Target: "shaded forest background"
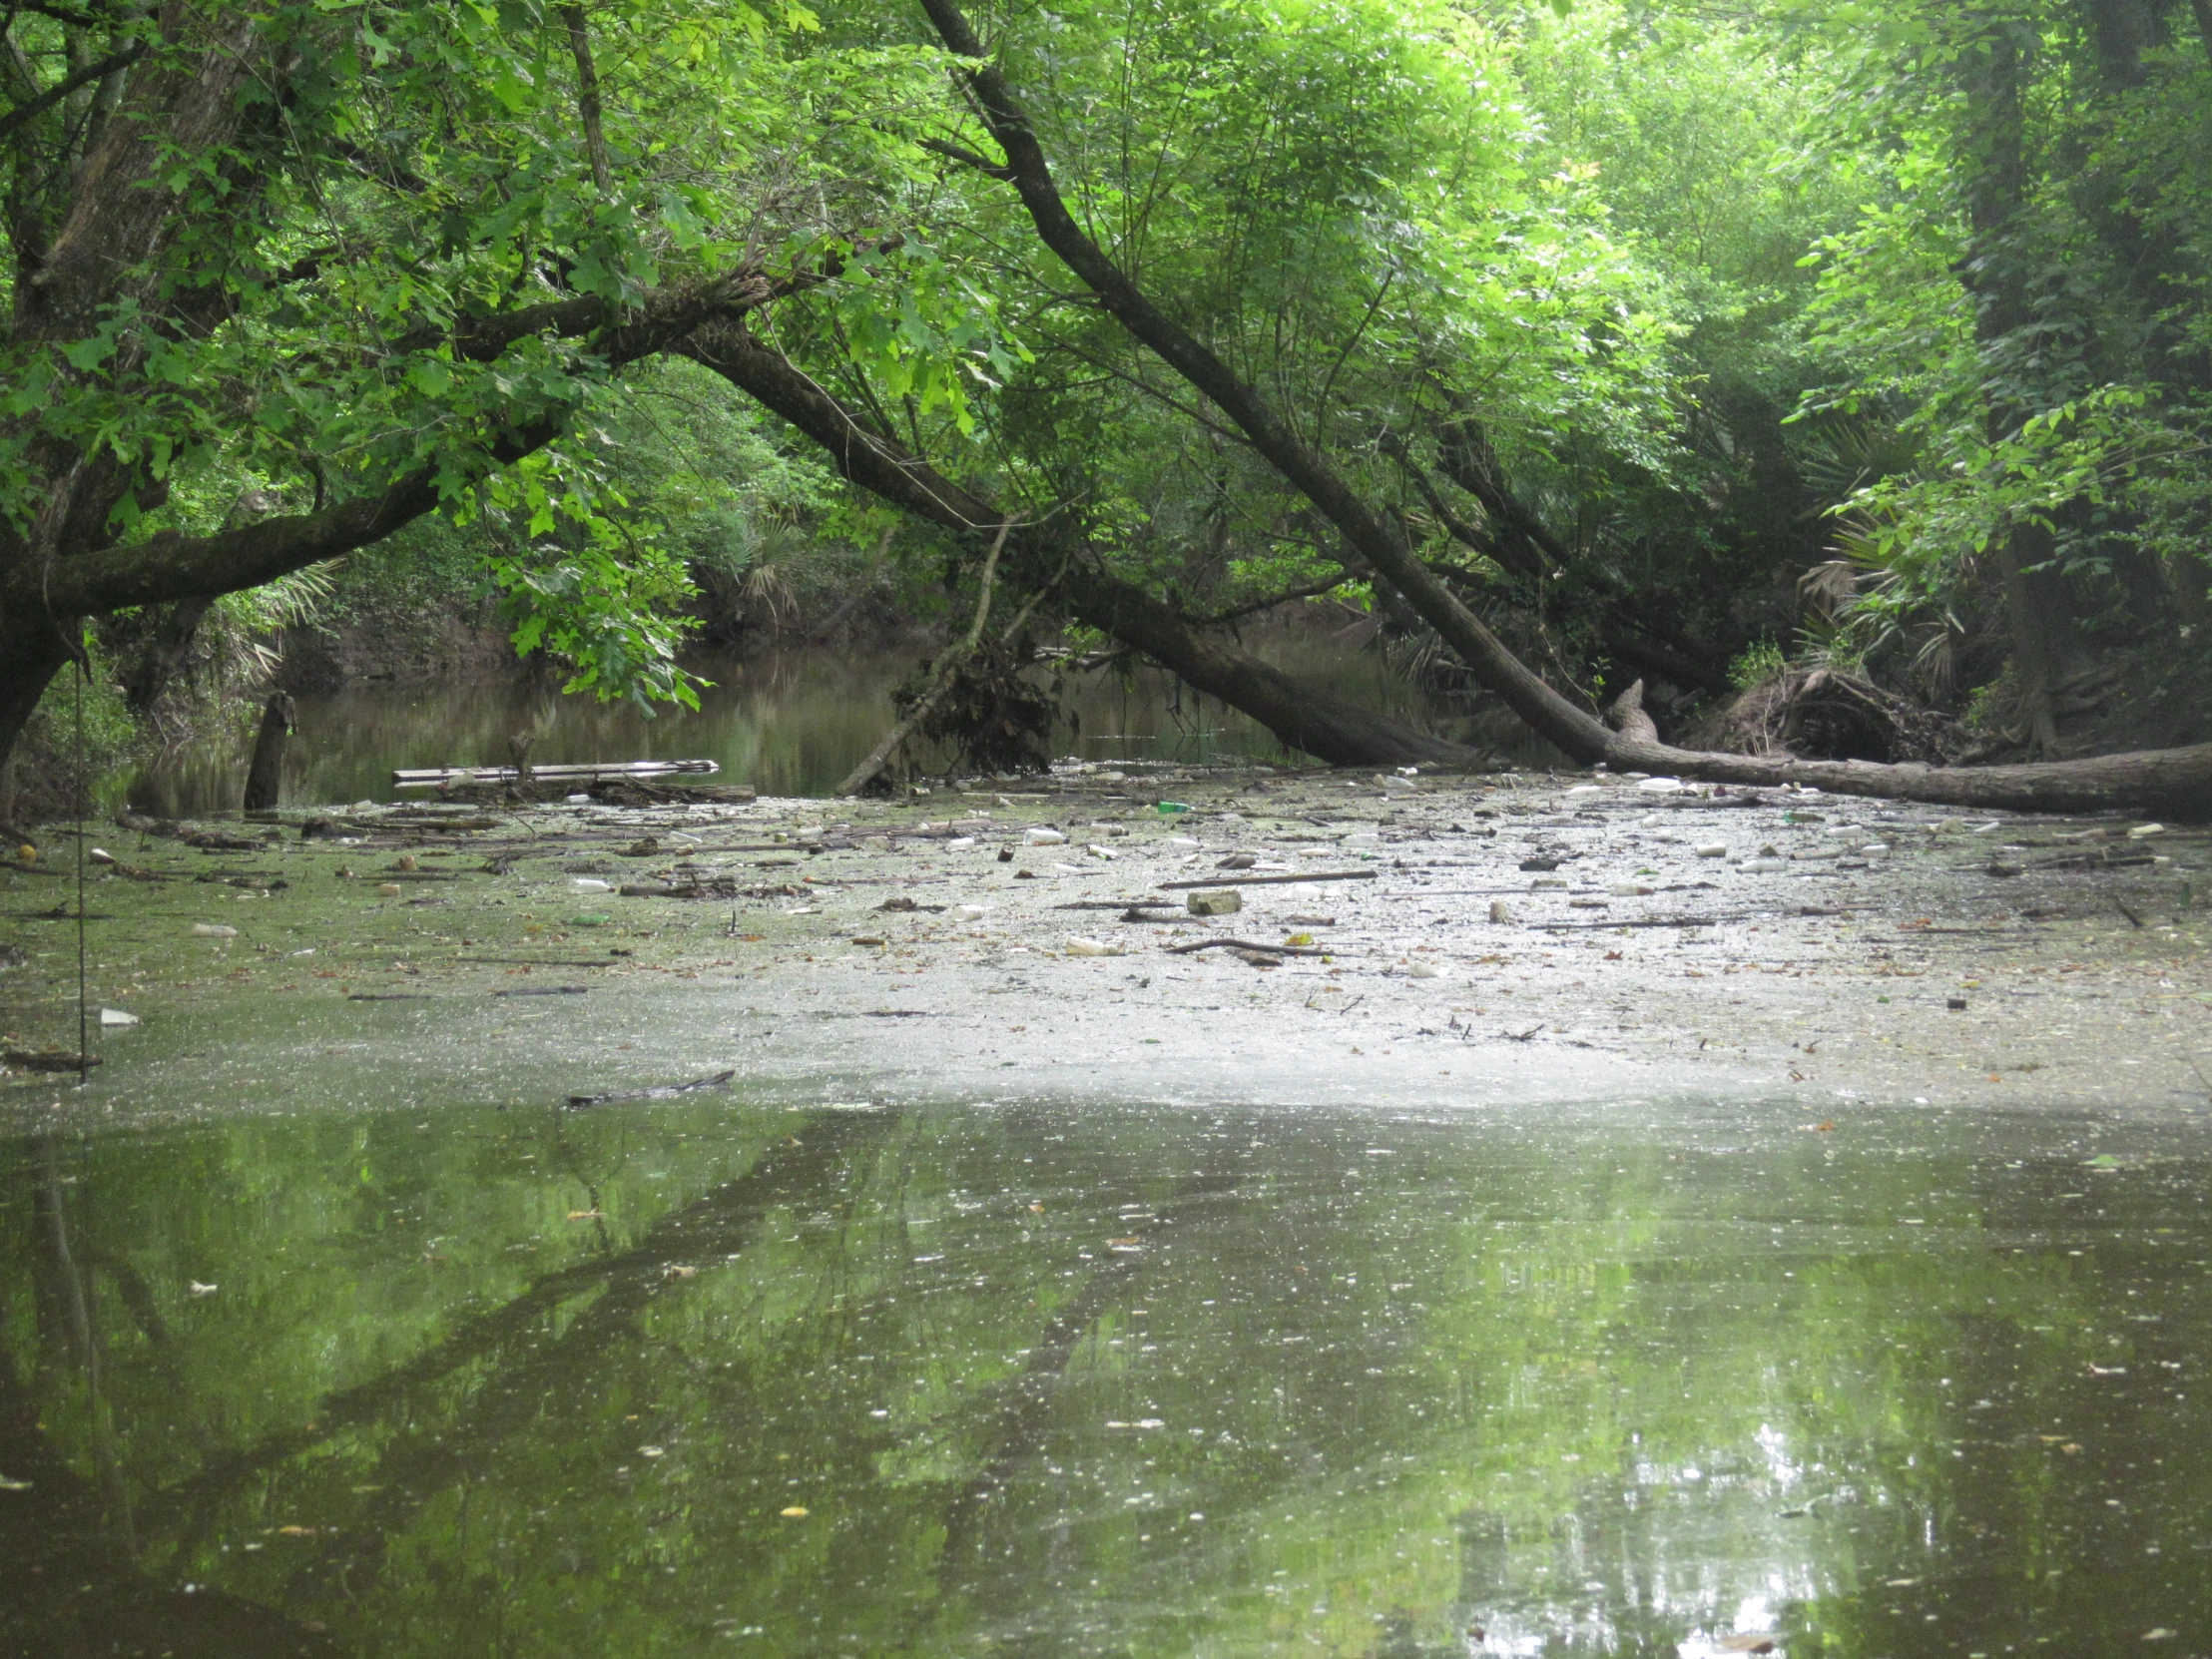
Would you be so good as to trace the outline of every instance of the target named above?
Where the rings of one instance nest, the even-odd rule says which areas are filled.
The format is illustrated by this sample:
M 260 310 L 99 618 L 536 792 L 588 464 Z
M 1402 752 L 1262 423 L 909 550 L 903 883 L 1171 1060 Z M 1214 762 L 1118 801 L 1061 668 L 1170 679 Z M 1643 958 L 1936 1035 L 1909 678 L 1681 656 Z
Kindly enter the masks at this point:
M 688 644 L 842 646 L 998 618 L 957 668 L 965 728 L 994 765 L 1042 756 L 1021 676 L 1043 648 L 1161 662 L 1328 760 L 1451 759 L 1453 747 L 1315 704 L 1247 649 L 1271 628 L 1355 629 L 1423 680 L 1463 689 L 1499 739 L 1521 721 L 1579 755 L 1469 650 L 1461 610 L 1583 719 L 1638 683 L 1653 735 L 1723 752 L 1944 763 L 2043 760 L 2198 742 L 2206 736 L 2208 276 L 2212 11 L 2200 0 L 1988 5 L 1247 4 L 769 7 L 706 4 L 15 7 L 0 75 L 9 329 L 0 400 L 0 734 L 15 791 L 33 796 L 66 746 L 70 658 L 87 666 L 95 747 L 110 757 L 247 717 L 269 684 L 304 689 L 396 659 L 489 673 L 488 631 L 586 695 L 686 703 Z

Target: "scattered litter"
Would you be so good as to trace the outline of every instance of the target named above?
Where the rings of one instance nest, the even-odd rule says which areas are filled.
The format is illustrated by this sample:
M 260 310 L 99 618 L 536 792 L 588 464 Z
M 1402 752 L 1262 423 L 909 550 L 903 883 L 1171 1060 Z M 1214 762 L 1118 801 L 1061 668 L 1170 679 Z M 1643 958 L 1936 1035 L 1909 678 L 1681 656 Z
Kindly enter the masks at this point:
M 1065 953 L 1072 956 L 1093 957 L 1114 956 L 1126 954 L 1126 950 L 1121 946 L 1109 944 L 1089 936 L 1071 935 L 1064 942 Z
M 1688 788 L 1678 779 L 1667 777 L 1651 777 L 1639 781 L 1636 786 L 1639 791 L 1655 794 L 1666 794 L 1679 793 Z
M 99 1022 L 104 1027 L 124 1027 L 137 1025 L 141 1022 L 139 1016 L 120 1009 L 102 1006 L 99 1016 Z
M 1441 970 L 1432 964 L 1424 962 L 1411 964 L 1408 970 L 1408 977 L 1419 979 L 1431 979 L 1441 977 Z
M 1516 918 L 1510 906 L 1502 899 L 1493 899 L 1489 907 L 1489 920 L 1496 924 L 1512 924 Z
M 1202 889 L 1189 892 L 1186 899 L 1187 910 L 1191 915 L 1204 916 L 1224 915 L 1241 911 L 1243 904 L 1242 895 L 1232 889 Z
M 1724 858 L 1729 850 L 1726 842 L 1703 842 L 1695 845 L 1692 850 L 1696 856 L 1702 858 Z
M 1025 832 L 1024 839 L 1028 845 L 1044 845 L 1059 844 L 1065 841 L 1065 835 L 1058 830 L 1042 827 L 1031 827 Z
M 194 923 L 191 928 L 192 937 L 229 938 L 238 936 L 238 928 L 224 924 Z
M 606 880 L 592 877 L 574 877 L 569 884 L 576 890 L 586 892 L 604 892 L 612 890 L 612 883 Z

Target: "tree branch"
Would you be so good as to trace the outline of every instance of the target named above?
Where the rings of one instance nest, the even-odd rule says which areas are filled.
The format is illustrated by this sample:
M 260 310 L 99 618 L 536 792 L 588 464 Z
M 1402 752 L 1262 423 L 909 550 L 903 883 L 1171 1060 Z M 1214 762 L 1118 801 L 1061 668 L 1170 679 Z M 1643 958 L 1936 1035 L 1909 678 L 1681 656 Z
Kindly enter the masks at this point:
M 921 148 L 943 156 L 984 175 L 1002 181 L 1009 181 L 1013 178 L 1012 170 L 1005 165 L 993 163 L 981 155 L 949 141 L 925 137 L 916 141 Z
M 1013 184 L 1042 242 L 1086 283 L 1127 330 L 1214 402 L 1251 440 L 1256 450 L 1338 528 L 1353 548 L 1413 605 L 1474 674 L 1534 730 L 1582 761 L 1601 759 L 1614 736 L 1599 720 L 1573 705 L 1520 662 L 1463 603 L 1415 558 L 1400 532 L 1373 508 L 1338 470 L 1302 440 L 1286 420 L 1209 348 L 1167 313 L 1091 240 L 1070 215 L 1030 122 L 954 0 L 919 0 L 944 44 L 962 63 L 957 73 L 992 138 L 1006 154 Z
M 80 68 L 35 97 L 0 116 L 0 142 L 5 142 L 14 132 L 62 102 L 72 93 L 115 72 L 128 68 L 146 54 L 148 47 L 145 42 L 135 42 L 130 46 Z
M 1191 626 L 1199 628 L 1221 627 L 1239 619 L 1292 602 L 1324 596 L 1345 585 L 1351 578 L 1341 574 L 1322 583 L 1295 589 L 1230 609 L 1210 617 L 1191 619 Z
M 423 467 L 394 480 L 383 489 L 304 514 L 281 515 L 207 536 L 159 535 L 139 544 L 61 558 L 44 577 L 34 568 L 21 571 L 0 595 L 0 610 L 19 605 L 58 617 L 104 613 L 123 607 L 237 592 L 382 539 L 439 505 L 439 467 Z M 544 327 L 598 334 L 598 353 L 612 370 L 665 350 L 708 322 L 733 319 L 787 291 L 825 279 L 820 274 L 776 280 L 750 269 L 690 291 L 654 295 L 627 323 L 595 330 L 609 309 L 603 301 L 565 301 L 486 321 L 508 324 L 533 316 Z M 521 423 L 488 446 L 489 459 L 502 467 L 542 448 L 565 430 L 566 412 Z M 470 337 L 469 351 L 487 358 L 527 330 L 503 328 Z
M 566 28 L 578 76 L 579 113 L 584 132 L 593 179 L 596 187 L 603 196 L 610 191 L 610 171 L 603 129 L 599 84 L 591 49 L 585 13 L 581 4 L 566 4 L 559 9 Z

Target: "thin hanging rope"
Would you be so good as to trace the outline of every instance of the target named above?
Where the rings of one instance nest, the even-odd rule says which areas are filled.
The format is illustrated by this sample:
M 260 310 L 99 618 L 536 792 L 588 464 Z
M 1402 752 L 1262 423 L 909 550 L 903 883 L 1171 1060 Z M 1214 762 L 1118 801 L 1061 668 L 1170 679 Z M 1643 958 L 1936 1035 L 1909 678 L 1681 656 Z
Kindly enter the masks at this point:
M 79 1044 L 78 1057 L 81 1089 L 88 1083 L 90 1062 L 88 1035 L 86 877 L 86 808 L 89 802 L 84 721 L 84 707 L 86 672 L 82 645 L 76 656 L 75 729 L 77 817 L 76 855 Z

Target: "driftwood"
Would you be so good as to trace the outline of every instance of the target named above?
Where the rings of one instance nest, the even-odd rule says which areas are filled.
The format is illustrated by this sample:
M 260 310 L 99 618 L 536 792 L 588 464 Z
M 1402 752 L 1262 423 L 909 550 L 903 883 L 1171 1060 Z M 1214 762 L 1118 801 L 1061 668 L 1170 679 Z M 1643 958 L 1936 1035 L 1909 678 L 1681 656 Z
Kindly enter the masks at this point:
M 1372 868 L 1338 871 L 1297 872 L 1260 875 L 1231 875 L 1171 881 L 1158 883 L 1161 890 L 1222 887 L 1374 879 L 1380 873 Z
M 718 762 L 708 759 L 695 760 L 543 765 L 519 769 L 513 766 L 457 767 L 394 770 L 390 776 L 393 788 L 410 789 L 475 784 L 512 784 L 533 782 L 595 782 L 602 779 L 646 779 L 677 775 L 711 775 L 720 771 Z
M 0 1052 L 0 1064 L 17 1069 L 51 1073 L 76 1072 L 103 1063 L 98 1055 L 80 1056 L 74 1053 L 7 1050 Z
M 704 1078 L 681 1084 L 652 1087 L 636 1090 L 616 1091 L 592 1095 L 570 1095 L 565 1104 L 572 1109 L 624 1102 L 670 1099 L 687 1094 L 726 1087 L 736 1077 L 736 1070 L 732 1069 Z
M 1308 956 L 1322 956 L 1332 953 L 1321 947 L 1266 943 L 1227 937 L 1211 937 L 1205 939 L 1174 944 L 1163 947 L 1167 953 L 1186 954 L 1219 947 L 1277 955 Z

